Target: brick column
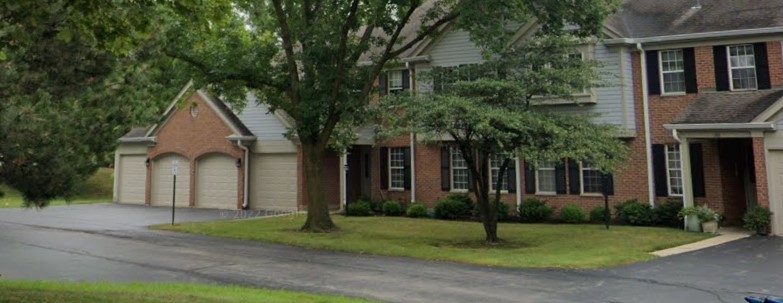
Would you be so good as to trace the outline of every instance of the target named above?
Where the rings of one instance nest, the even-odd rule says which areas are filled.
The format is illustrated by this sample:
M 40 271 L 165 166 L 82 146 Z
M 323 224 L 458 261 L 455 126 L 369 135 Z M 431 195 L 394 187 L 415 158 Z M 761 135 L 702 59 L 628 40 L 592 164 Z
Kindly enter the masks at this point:
M 753 137 L 752 139 L 754 166 L 755 170 L 756 184 L 757 200 L 759 205 L 765 207 L 769 208 L 769 199 L 766 167 L 765 146 L 763 137 Z

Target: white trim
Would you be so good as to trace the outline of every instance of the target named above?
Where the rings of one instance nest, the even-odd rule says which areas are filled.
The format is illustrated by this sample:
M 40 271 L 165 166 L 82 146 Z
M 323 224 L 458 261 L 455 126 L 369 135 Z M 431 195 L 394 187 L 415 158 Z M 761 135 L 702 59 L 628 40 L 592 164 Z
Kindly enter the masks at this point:
M 411 194 L 411 198 L 410 202 L 415 204 L 416 200 L 416 180 L 415 147 L 415 133 L 410 133 L 410 168 L 411 190 L 410 188 Z
M 583 163 L 585 161 L 579 161 L 580 186 L 580 195 L 583 196 L 602 196 L 603 192 L 585 192 L 584 189 L 585 188 L 584 173 L 585 169 Z M 591 171 L 599 171 L 595 168 L 590 167 L 592 168 L 588 169 Z
M 783 27 L 773 27 L 735 30 L 721 31 L 705 32 L 684 34 L 660 36 L 640 38 L 630 38 L 610 39 L 604 40 L 604 43 L 608 45 L 615 44 L 629 44 L 652 43 L 658 43 L 691 40 L 709 40 L 717 38 L 726 38 L 736 36 L 775 34 L 783 33 Z
M 674 145 L 666 144 L 664 153 L 665 157 L 665 162 L 667 182 L 667 189 L 669 197 L 682 197 L 683 193 L 677 194 L 672 193 L 671 178 L 670 171 L 672 170 L 669 164 L 669 154 L 670 150 L 669 149 L 675 146 L 680 146 L 678 145 Z M 680 185 L 681 191 L 683 188 L 682 163 L 682 159 L 680 159 L 680 169 L 679 167 L 680 175 Z M 677 152 L 679 152 L 679 147 L 677 147 Z
M 773 123 L 708 123 L 706 124 L 664 124 L 663 127 L 668 130 L 775 130 L 777 126 Z
M 557 162 L 552 162 L 556 165 L 552 166 L 552 171 L 555 175 L 555 190 L 550 192 L 551 191 L 541 191 L 540 188 L 540 184 L 541 184 L 539 176 L 539 171 L 541 170 L 541 166 L 537 164 L 534 171 L 536 188 L 535 195 L 553 195 L 551 196 L 557 195 L 557 172 L 556 174 L 557 166 Z
M 488 168 L 489 172 L 489 178 L 490 192 L 495 194 L 496 190 L 492 188 L 492 182 L 494 177 L 492 164 L 492 157 L 494 157 L 491 153 L 487 163 L 486 164 Z M 505 194 L 509 193 L 508 189 L 502 189 L 500 190 L 501 194 Z M 508 180 L 503 184 L 507 187 L 505 188 L 510 188 L 508 181 Z M 507 175 L 504 175 L 499 179 L 503 180 L 503 178 L 508 179 Z M 508 166 L 507 169 L 506 173 L 508 173 Z M 499 171 L 499 166 L 498 168 L 498 173 Z M 501 160 L 504 161 L 505 159 Z
M 404 160 L 404 147 L 389 147 L 387 158 L 388 172 L 387 171 L 388 177 L 388 189 L 391 191 L 405 191 L 404 173 L 405 175 L 404 168 L 404 162 L 402 167 L 398 166 L 392 166 L 391 163 L 392 156 L 395 149 L 403 150 L 403 162 Z M 393 169 L 400 169 L 400 167 L 403 171 L 403 187 L 396 187 L 392 186 L 393 182 L 392 173 Z
M 450 181 L 449 179 L 450 185 L 450 191 L 453 192 L 468 192 L 470 189 L 470 175 L 469 168 L 465 167 L 466 168 L 459 168 L 462 169 L 467 169 L 468 171 L 468 181 L 467 188 L 463 189 L 455 189 L 454 182 L 454 172 L 455 168 L 454 163 L 454 151 L 459 149 L 455 147 L 450 147 L 449 150 L 449 157 Z M 462 160 L 466 162 L 463 155 Z
M 514 159 L 515 167 L 516 167 L 515 174 L 515 183 L 516 189 L 515 196 L 516 200 L 517 208 L 518 209 L 522 202 L 522 191 L 525 190 L 521 188 L 521 174 L 520 159 L 518 156 Z
M 641 43 L 637 43 L 636 47 L 640 54 L 641 77 L 642 81 L 641 86 L 642 92 L 644 127 L 646 161 L 647 169 L 648 202 L 651 205 L 655 205 L 656 194 L 654 187 L 654 175 L 652 154 L 651 123 L 649 104 L 649 98 L 646 59 L 646 53 Z
M 730 87 L 730 91 L 753 91 L 758 90 L 758 82 L 757 63 L 755 60 L 755 49 L 753 44 L 736 44 L 732 45 L 726 45 L 726 58 L 728 70 L 729 82 Z M 755 87 L 750 88 L 734 89 L 733 76 L 732 70 L 736 69 L 750 69 L 751 67 L 747 66 L 737 67 L 733 67 L 731 63 L 731 47 L 745 47 L 750 45 L 750 48 L 753 52 L 754 63 L 752 67 L 753 68 L 755 83 Z
M 680 95 L 685 95 L 687 92 L 687 81 L 685 77 L 685 55 L 683 49 L 669 49 L 665 50 L 661 50 L 657 51 L 658 59 L 659 77 L 659 81 L 661 96 Z M 664 71 L 663 67 L 662 52 L 679 52 L 681 61 L 683 66 L 682 70 L 676 71 Z M 683 77 L 683 91 L 667 92 L 665 88 L 665 82 L 664 75 L 665 73 L 669 74 L 682 73 Z

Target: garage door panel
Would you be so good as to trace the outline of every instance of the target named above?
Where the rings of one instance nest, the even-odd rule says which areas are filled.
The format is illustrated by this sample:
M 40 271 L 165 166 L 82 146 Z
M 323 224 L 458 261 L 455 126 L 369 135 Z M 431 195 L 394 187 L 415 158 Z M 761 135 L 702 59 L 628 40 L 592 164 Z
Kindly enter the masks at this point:
M 771 172 L 771 185 L 769 189 L 773 197 L 770 201 L 770 203 L 775 203 L 770 208 L 773 212 L 773 232 L 779 235 L 783 235 L 783 151 L 770 151 L 770 157 L 769 161 Z
M 276 210 L 297 210 L 297 158 L 296 154 L 259 154 L 254 156 L 252 164 L 253 169 L 251 177 L 251 208 L 257 209 Z
M 160 158 L 154 161 L 154 165 L 152 181 L 151 205 L 160 206 L 170 206 L 172 198 L 173 190 L 172 160 L 179 159 L 178 172 L 176 183 L 176 206 L 189 206 L 190 182 L 190 163 L 183 157 L 176 155 L 168 155 Z
M 212 155 L 202 158 L 197 162 L 196 202 L 196 207 L 207 208 L 236 209 L 239 189 L 238 174 L 239 171 L 235 164 L 235 158 L 224 155 Z
M 119 203 L 140 204 L 145 204 L 146 174 L 146 167 L 145 163 L 146 159 L 146 155 L 120 155 L 119 166 L 117 171 L 118 185 L 118 196 L 117 198 Z

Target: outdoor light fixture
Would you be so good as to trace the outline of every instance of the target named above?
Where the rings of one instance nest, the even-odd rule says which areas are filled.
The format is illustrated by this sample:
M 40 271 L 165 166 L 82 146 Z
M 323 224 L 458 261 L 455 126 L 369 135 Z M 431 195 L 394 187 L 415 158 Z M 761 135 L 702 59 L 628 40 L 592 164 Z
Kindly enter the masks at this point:
M 237 168 L 241 167 L 242 162 L 241 159 L 242 158 L 237 158 L 236 162 L 235 164 Z
M 148 167 L 150 166 L 150 159 L 148 158 L 146 158 L 145 162 L 145 166 Z

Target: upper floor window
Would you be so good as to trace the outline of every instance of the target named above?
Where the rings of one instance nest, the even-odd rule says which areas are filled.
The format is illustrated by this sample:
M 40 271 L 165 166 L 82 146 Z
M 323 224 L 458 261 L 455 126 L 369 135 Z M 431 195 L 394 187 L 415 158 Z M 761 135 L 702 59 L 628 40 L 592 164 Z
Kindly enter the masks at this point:
M 405 148 L 389 148 L 389 188 L 393 190 L 404 190 L 405 186 Z
M 669 193 L 669 196 L 681 196 L 683 193 L 683 188 L 682 169 L 679 145 L 666 145 L 666 164 Z
M 580 170 L 582 183 L 582 194 L 599 194 L 603 193 L 602 173 L 596 168 L 590 162 L 582 161 Z
M 685 70 L 683 52 L 680 48 L 679 50 L 664 50 L 659 52 L 661 87 L 663 94 L 680 93 L 686 93 Z
M 744 44 L 742 45 L 738 45 L 728 46 L 728 55 L 729 71 L 731 90 L 748 90 L 757 89 L 756 64 L 753 44 Z
M 469 184 L 470 180 L 469 175 L 469 170 L 467 164 L 467 162 L 464 158 L 461 151 L 455 147 L 450 148 L 451 172 L 451 189 L 457 191 L 465 191 L 469 190 Z
M 489 166 L 490 168 L 490 176 L 491 190 L 493 191 L 497 190 L 497 184 L 499 179 L 497 174 L 500 172 L 500 168 L 503 163 L 504 159 L 503 155 L 495 153 L 490 156 Z M 509 187 L 508 172 L 508 167 L 505 174 L 502 177 L 502 182 L 501 191 L 508 191 Z M 513 161 L 508 164 L 512 165 Z
M 539 162 L 536 171 L 536 194 L 556 194 L 556 162 L 552 161 L 546 161 L 544 162 Z

